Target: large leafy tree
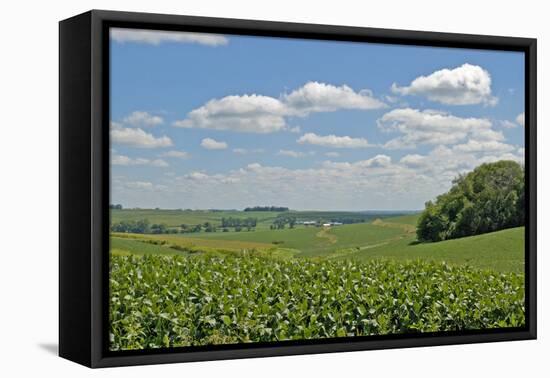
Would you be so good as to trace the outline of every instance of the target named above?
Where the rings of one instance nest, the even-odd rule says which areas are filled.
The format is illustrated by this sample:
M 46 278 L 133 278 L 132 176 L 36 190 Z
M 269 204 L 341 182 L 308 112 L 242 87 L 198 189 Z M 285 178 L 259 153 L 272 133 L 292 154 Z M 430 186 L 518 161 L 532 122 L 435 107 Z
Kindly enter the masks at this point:
M 525 224 L 524 211 L 525 207 L 524 184 L 524 168 L 519 164 L 513 161 L 497 161 L 499 162 L 482 164 L 471 172 L 457 177 L 453 182 L 453 186 L 448 192 L 437 197 L 435 201 L 429 201 L 419 219 L 417 227 L 417 237 L 419 241 L 438 241 L 491 232 L 507 228 L 520 226 Z

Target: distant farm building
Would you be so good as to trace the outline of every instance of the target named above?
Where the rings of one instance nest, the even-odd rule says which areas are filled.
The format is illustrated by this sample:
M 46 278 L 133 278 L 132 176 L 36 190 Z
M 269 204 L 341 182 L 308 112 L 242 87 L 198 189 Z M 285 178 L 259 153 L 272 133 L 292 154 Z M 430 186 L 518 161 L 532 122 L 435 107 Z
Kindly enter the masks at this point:
M 296 223 L 306 226 L 322 226 L 324 227 L 339 226 L 344 224 L 340 222 L 332 222 L 322 223 L 319 221 L 299 221 Z
M 328 223 L 323 223 L 322 227 L 323 226 L 324 227 L 339 226 L 344 224 L 340 222 L 330 222 Z

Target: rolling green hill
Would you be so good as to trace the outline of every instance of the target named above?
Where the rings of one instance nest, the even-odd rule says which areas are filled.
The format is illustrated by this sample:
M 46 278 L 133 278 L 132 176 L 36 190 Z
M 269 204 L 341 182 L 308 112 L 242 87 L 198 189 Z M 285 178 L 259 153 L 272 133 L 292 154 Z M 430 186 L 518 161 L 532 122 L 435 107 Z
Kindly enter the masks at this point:
M 383 259 L 406 260 L 414 260 L 419 259 L 424 260 L 443 261 L 455 265 L 467 264 L 484 269 L 492 269 L 498 271 L 510 271 L 520 273 L 524 271 L 524 258 L 525 252 L 524 237 L 525 227 L 519 227 L 485 234 L 433 243 L 415 243 L 415 236 L 408 236 L 370 248 L 365 248 L 352 256 L 362 260 Z
M 416 213 L 414 214 L 410 214 L 399 216 L 385 218 L 384 221 L 389 223 L 404 224 L 416 226 L 420 213 Z
M 398 228 L 383 227 L 371 224 L 363 223 L 356 224 L 339 226 L 328 229 L 321 227 L 301 227 L 293 229 L 275 230 L 259 230 L 254 232 L 224 233 L 218 233 L 202 234 L 196 238 L 212 240 L 242 241 L 270 243 L 280 247 L 300 250 L 299 256 L 306 257 L 321 256 L 337 249 L 370 244 L 374 244 L 397 237 L 404 232 Z

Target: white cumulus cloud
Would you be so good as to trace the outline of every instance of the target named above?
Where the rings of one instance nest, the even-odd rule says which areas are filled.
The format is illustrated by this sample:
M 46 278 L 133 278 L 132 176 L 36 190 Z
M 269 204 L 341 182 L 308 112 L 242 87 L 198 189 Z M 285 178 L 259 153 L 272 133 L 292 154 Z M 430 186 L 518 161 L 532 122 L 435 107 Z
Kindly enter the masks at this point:
M 329 84 L 317 82 L 308 82 L 302 87 L 293 91 L 289 94 L 283 95 L 283 101 L 291 112 L 301 115 L 306 115 L 313 112 L 328 112 L 345 109 L 358 109 L 365 110 L 382 108 L 386 106 L 383 102 L 373 97 L 371 90 L 365 90 L 357 92 L 347 85 L 337 86 Z
M 324 136 L 318 135 L 314 133 L 306 133 L 297 140 L 298 143 L 303 144 L 309 144 L 333 148 L 365 148 L 370 146 L 367 139 L 363 138 L 355 138 L 348 136 L 344 136 L 328 135 Z
M 285 112 L 284 105 L 278 100 L 271 97 L 258 95 L 254 95 L 232 96 L 228 96 L 221 99 L 215 99 L 211 100 L 204 105 L 191 111 L 188 115 L 186 119 L 174 122 L 174 126 L 186 128 L 196 128 L 222 130 L 230 130 L 242 132 L 259 133 L 270 133 L 282 130 L 287 126 L 283 116 Z
M 503 120 L 499 121 L 500 126 L 504 128 L 509 129 L 517 127 L 517 123 L 507 120 Z
M 479 140 L 471 139 L 466 143 L 453 146 L 453 150 L 457 151 L 468 152 L 497 152 L 501 153 L 513 151 L 516 148 L 508 144 L 493 140 Z
M 123 119 L 123 123 L 136 127 L 151 127 L 161 125 L 164 121 L 162 117 L 154 115 L 144 111 L 134 111 Z
M 470 135 L 476 135 L 480 138 L 500 140 L 503 134 L 491 130 L 492 123 L 489 120 L 480 118 L 461 118 L 444 112 L 429 110 L 420 110 L 408 108 L 403 109 L 395 109 L 383 115 L 377 122 L 380 129 L 387 132 L 399 132 L 401 135 L 387 142 L 384 147 L 391 149 L 410 148 L 414 148 L 419 145 L 443 145 L 459 143 Z
M 406 166 L 412 167 L 416 167 L 421 166 L 423 165 L 426 159 L 426 157 L 422 155 L 416 154 L 410 154 L 405 156 L 400 159 L 400 163 Z
M 471 105 L 475 104 L 496 105 L 498 99 L 492 95 L 491 88 L 491 77 L 488 71 L 479 66 L 466 63 L 461 66 L 453 69 L 446 68 L 441 70 L 436 71 L 427 76 L 420 76 L 413 80 L 410 85 L 401 87 L 394 83 L 391 88 L 393 92 L 403 95 L 419 95 L 426 96 L 429 100 L 449 105 Z
M 111 122 L 111 140 L 113 144 L 118 144 L 141 148 L 154 148 L 169 147 L 173 145 L 172 140 L 166 136 L 156 137 L 150 133 L 146 132 L 140 128 L 129 128 L 121 127 L 117 122 Z
M 355 109 L 364 110 L 381 108 L 386 104 L 373 97 L 369 89 L 356 92 L 346 85 L 338 86 L 316 82 L 309 82 L 289 94 L 285 94 L 278 98 L 257 94 L 232 95 L 217 99 L 212 99 L 203 105 L 190 111 L 185 119 L 173 122 L 173 126 L 185 128 L 196 128 L 222 130 L 229 130 L 248 133 L 270 133 L 287 130 L 293 133 L 300 133 L 300 127 L 288 127 L 287 122 L 287 117 L 298 116 L 303 117 L 314 112 L 328 112 L 346 109 Z
M 161 154 L 162 157 L 168 157 L 173 158 L 186 159 L 190 157 L 190 155 L 188 152 L 176 150 L 170 150 L 172 151 L 168 151 Z
M 121 166 L 142 166 L 163 167 L 167 167 L 168 163 L 161 159 L 134 158 L 131 158 L 127 156 L 115 154 L 111 156 L 111 164 Z
M 226 142 L 221 141 L 217 141 L 211 138 L 204 138 L 201 142 L 201 146 L 206 149 L 211 150 L 222 150 L 227 148 L 228 146 Z
M 475 143 L 469 143 L 470 148 L 437 145 L 426 154 L 414 153 L 395 161 L 389 155 L 380 154 L 360 160 L 335 162 L 325 161 L 308 168 L 292 168 L 254 163 L 224 172 L 214 172 L 192 170 L 180 176 L 164 176 L 159 183 L 143 184 L 130 184 L 136 187 L 135 191 L 125 193 L 145 201 L 152 200 L 152 196 L 138 195 L 146 190 L 162 191 L 162 195 L 150 203 L 153 208 L 158 198 L 177 203 L 181 198 L 192 199 L 188 204 L 193 208 L 225 208 L 229 202 L 236 208 L 242 208 L 254 203 L 283 203 L 293 209 L 330 209 L 334 210 L 383 209 L 422 209 L 425 202 L 446 191 L 450 188 L 453 179 L 483 163 L 505 159 L 524 162 L 523 148 L 519 146 L 513 150 L 489 147 L 501 145 L 489 142 L 484 148 L 475 148 Z M 119 183 L 113 186 L 116 195 L 126 180 L 122 178 Z
M 228 40 L 225 36 L 205 33 L 198 33 L 171 31 L 162 31 L 139 29 L 115 28 L 111 28 L 110 33 L 110 38 L 115 41 L 121 43 L 140 43 L 152 45 L 159 45 L 162 43 L 192 43 L 215 47 L 216 46 L 228 45 Z
M 130 189 L 141 190 L 152 190 L 154 187 L 153 183 L 144 181 L 131 181 L 125 183 L 125 186 Z

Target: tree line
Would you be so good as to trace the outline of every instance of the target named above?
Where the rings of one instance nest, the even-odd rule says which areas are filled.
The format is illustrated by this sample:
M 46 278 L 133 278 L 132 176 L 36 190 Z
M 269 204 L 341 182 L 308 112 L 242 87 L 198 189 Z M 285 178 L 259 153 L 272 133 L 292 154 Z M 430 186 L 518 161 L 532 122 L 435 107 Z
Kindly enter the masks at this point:
M 296 223 L 296 217 L 292 216 L 283 216 L 279 215 L 279 217 L 278 215 L 271 226 L 270 224 L 270 229 L 285 229 L 286 224 L 288 224 L 289 228 L 294 228 Z
M 152 234 L 157 234 L 178 233 L 178 230 L 174 228 L 170 228 L 164 224 L 151 224 L 147 219 L 137 220 L 138 221 L 130 220 L 123 220 L 119 222 L 111 224 L 111 232 L 129 233 Z
M 186 224 L 182 224 L 180 225 L 181 233 L 194 233 L 203 231 L 206 232 L 217 232 L 217 226 L 214 224 L 210 222 L 205 222 L 201 224 L 190 225 Z
M 243 210 L 246 212 L 255 211 L 263 211 L 280 212 L 284 212 L 289 211 L 289 207 L 266 206 L 255 206 L 253 207 L 247 207 Z
M 112 223 L 110 228 L 112 232 L 150 234 L 163 234 L 186 233 L 211 232 L 217 232 L 220 226 L 208 221 L 200 224 L 182 224 L 178 227 L 170 227 L 163 223 L 157 224 L 152 224 L 146 219 L 142 219 L 140 220 L 123 220 L 116 223 Z M 239 219 L 230 217 L 228 218 L 222 218 L 221 228 L 223 232 L 228 232 L 229 228 L 233 228 L 237 232 L 245 229 L 249 231 L 253 231 L 257 224 L 257 218 L 248 217 L 250 218 Z
M 471 172 L 459 176 L 454 180 L 451 188 L 448 192 L 438 196 L 434 201 L 428 201 L 419 219 L 417 227 L 417 239 L 422 242 L 427 241 L 439 241 L 486 233 L 513 227 L 525 226 L 525 174 L 524 167 L 513 161 L 499 161 L 494 163 L 486 163 L 479 166 Z
M 246 218 L 239 218 L 227 217 L 229 218 L 222 217 L 221 222 L 221 227 L 225 229 L 228 228 L 233 228 L 237 231 L 241 231 L 244 227 L 245 228 L 250 231 L 257 226 L 257 218 L 248 217 Z

